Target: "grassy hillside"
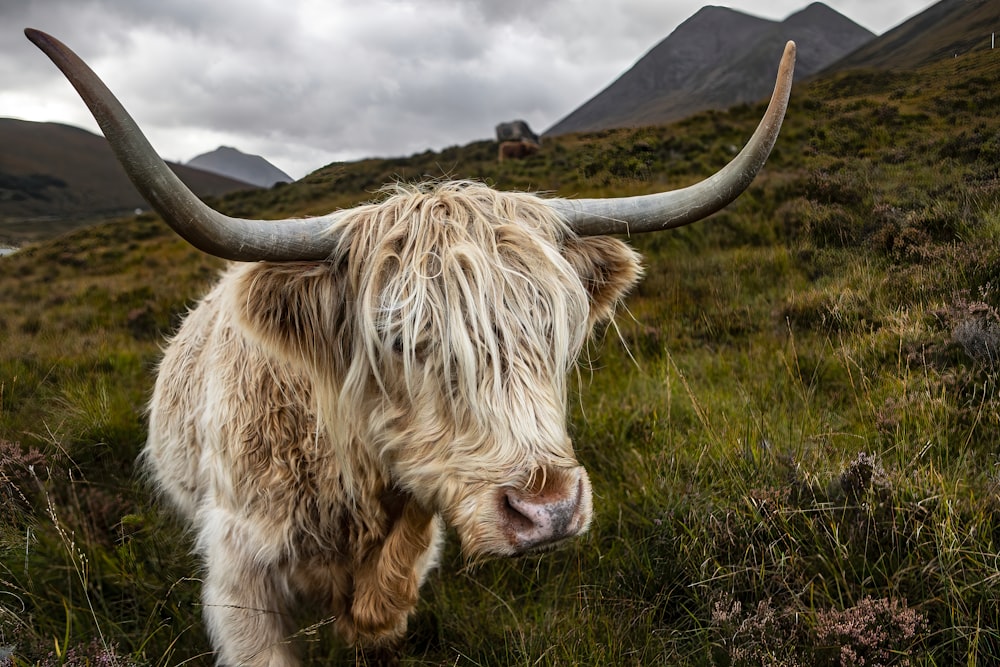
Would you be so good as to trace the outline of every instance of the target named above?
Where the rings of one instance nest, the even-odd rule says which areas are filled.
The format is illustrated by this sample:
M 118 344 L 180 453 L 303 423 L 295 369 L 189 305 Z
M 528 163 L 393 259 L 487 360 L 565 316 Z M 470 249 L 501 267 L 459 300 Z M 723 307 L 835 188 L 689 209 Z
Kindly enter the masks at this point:
M 903 23 L 858 49 L 832 67 L 839 69 L 849 69 L 863 66 L 887 69 L 911 69 L 941 60 L 976 51 L 992 49 L 992 36 L 1000 21 L 1000 7 L 992 0 L 940 0 Z
M 0 117 L 0 222 L 0 243 L 18 244 L 52 237 L 94 222 L 149 207 L 131 184 L 104 137 L 76 127 L 54 123 L 40 123 Z M 213 196 L 256 187 L 246 183 L 184 165 L 171 164 L 172 169 L 199 196 Z
M 1000 73 L 993 53 L 977 53 L 907 74 L 853 72 L 796 89 L 783 133 L 765 172 L 735 205 L 697 226 L 632 240 L 646 257 L 649 273 L 611 329 L 594 342 L 574 384 L 571 432 L 594 485 L 596 518 L 590 534 L 554 553 L 466 568 L 452 539 L 440 570 L 430 577 L 405 645 L 405 665 L 988 665 L 1000 657 L 1000 483 L 997 448 L 1000 358 L 1000 124 L 996 111 Z M 0 260 L 0 658 L 18 665 L 213 664 L 200 622 L 198 571 L 182 529 L 135 478 L 132 463 L 144 440 L 144 409 L 162 339 L 210 282 L 220 264 L 187 247 L 153 217 L 138 217 L 77 232 Z M 669 126 L 560 137 L 527 161 L 495 164 L 495 146 L 484 142 L 398 160 L 333 165 L 296 184 L 226 197 L 219 205 L 229 213 L 267 216 L 316 213 L 368 199 L 384 181 L 452 177 L 483 179 L 499 187 L 584 196 L 637 194 L 687 184 L 719 168 L 749 135 L 763 109 L 746 106 Z M 298 635 L 311 664 L 351 664 L 354 653 L 336 645 L 321 622 Z

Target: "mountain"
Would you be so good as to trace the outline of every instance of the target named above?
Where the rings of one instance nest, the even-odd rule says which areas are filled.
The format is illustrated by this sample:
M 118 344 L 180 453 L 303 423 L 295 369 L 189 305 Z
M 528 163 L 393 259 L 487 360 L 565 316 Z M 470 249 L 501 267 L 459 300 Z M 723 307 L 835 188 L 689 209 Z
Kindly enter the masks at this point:
M 609 86 L 546 131 L 549 136 L 575 132 L 658 124 L 682 118 L 701 110 L 727 107 L 764 98 L 772 91 L 778 61 L 788 39 L 797 41 L 796 79 L 810 76 L 871 40 L 874 34 L 823 4 L 816 2 L 779 23 L 726 8 L 713 6 L 704 7 L 678 27 Z
M 835 70 L 865 67 L 884 69 L 914 69 L 922 65 L 981 49 L 988 50 L 992 47 L 991 36 L 995 31 L 1000 32 L 1000 3 L 995 0 L 942 0 L 855 51 L 836 63 Z
M 268 188 L 277 183 L 287 183 L 292 182 L 292 178 L 284 172 L 273 165 L 261 156 L 247 154 L 231 147 L 221 146 L 214 151 L 200 155 L 187 162 L 189 166 L 222 175 L 262 187 Z
M 82 129 L 57 123 L 41 123 L 0 117 L 0 241 L 16 241 L 34 237 L 42 225 L 65 230 L 91 220 L 121 215 L 149 207 L 132 185 L 119 164 L 105 138 Z M 169 164 L 175 173 L 199 196 L 218 196 L 234 191 L 254 188 L 250 184 L 183 165 Z

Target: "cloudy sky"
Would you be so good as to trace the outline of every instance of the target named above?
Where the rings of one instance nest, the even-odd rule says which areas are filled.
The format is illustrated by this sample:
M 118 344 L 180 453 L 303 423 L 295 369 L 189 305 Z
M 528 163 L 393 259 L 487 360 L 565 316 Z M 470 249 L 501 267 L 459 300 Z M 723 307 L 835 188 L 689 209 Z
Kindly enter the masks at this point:
M 22 35 L 24 26 L 51 32 L 85 58 L 125 104 L 163 157 L 182 162 L 224 144 L 263 156 L 296 178 L 333 161 L 404 155 L 492 137 L 496 122 L 524 117 L 537 133 L 545 130 L 603 88 L 706 3 L 693 0 L 213 0 L 1 0 L 0 13 L 0 116 L 72 124 L 97 132 L 98 128 L 73 90 L 44 55 Z M 826 4 L 879 35 L 936 2 L 932 0 L 826 0 Z M 779 21 L 808 5 L 809 0 L 717 0 L 711 3 Z

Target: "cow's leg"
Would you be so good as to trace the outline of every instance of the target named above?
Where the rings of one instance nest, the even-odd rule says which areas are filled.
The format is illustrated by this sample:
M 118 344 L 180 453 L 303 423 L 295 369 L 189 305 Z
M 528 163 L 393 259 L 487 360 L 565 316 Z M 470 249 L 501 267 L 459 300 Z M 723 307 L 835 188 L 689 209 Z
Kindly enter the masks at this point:
M 207 569 L 203 590 L 204 609 L 203 615 L 217 653 L 217 664 L 226 666 L 295 667 L 299 662 L 290 642 L 292 626 L 287 607 L 288 596 L 283 577 L 275 564 L 267 562 L 269 549 L 254 538 L 253 531 L 226 512 L 215 510 L 202 528 L 198 546 L 205 557 Z
M 426 512 L 413 501 L 408 501 L 403 509 L 399 518 L 391 527 L 386 539 L 356 564 L 354 580 L 354 593 L 351 605 L 350 618 L 356 641 L 367 646 L 387 648 L 397 643 L 405 631 L 408 616 L 416 606 L 420 587 L 429 569 L 436 565 L 440 549 L 442 530 L 439 518 Z

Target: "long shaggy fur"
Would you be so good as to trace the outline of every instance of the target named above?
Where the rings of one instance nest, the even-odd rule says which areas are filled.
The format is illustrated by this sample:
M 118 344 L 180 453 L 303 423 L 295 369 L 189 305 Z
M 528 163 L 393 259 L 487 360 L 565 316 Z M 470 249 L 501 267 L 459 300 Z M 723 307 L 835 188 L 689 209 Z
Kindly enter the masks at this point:
M 495 191 L 477 183 L 450 183 L 393 189 L 382 202 L 357 208 L 336 223 L 341 245 L 326 262 L 234 264 L 187 318 L 165 353 L 150 408 L 150 434 L 144 457 L 155 482 L 192 525 L 205 566 L 205 616 L 222 664 L 294 665 L 297 659 L 286 638 L 293 633 L 292 612 L 297 606 L 326 610 L 343 639 L 367 645 L 390 644 L 402 635 L 426 574 L 438 561 L 443 523 L 454 526 L 469 557 L 518 553 L 525 541 L 511 502 L 529 514 L 572 504 L 574 517 L 552 514 L 570 534 L 583 531 L 590 519 L 590 488 L 566 432 L 566 377 L 595 322 L 610 317 L 619 299 L 640 276 L 638 258 L 625 244 L 605 237 L 577 238 L 539 197 Z

